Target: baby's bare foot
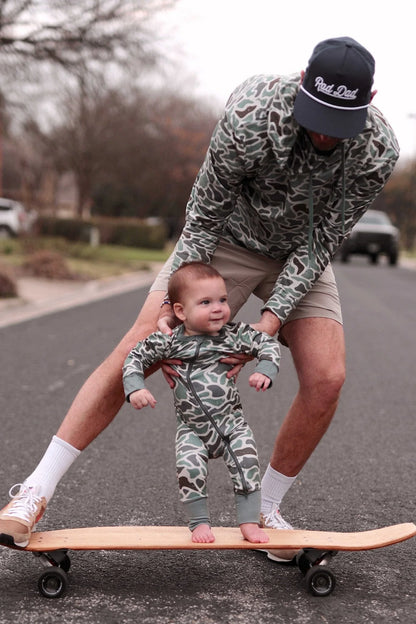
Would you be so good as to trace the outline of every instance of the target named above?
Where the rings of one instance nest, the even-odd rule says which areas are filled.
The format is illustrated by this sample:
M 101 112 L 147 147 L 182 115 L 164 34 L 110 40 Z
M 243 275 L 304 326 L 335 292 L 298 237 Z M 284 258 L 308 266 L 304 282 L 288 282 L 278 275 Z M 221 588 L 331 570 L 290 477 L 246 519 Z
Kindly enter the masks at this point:
M 240 525 L 240 529 L 244 538 L 252 543 L 267 543 L 269 540 L 269 536 L 255 523 L 244 523 Z
M 215 537 L 209 525 L 205 524 L 199 524 L 192 532 L 192 542 L 199 543 L 210 543 L 215 541 Z

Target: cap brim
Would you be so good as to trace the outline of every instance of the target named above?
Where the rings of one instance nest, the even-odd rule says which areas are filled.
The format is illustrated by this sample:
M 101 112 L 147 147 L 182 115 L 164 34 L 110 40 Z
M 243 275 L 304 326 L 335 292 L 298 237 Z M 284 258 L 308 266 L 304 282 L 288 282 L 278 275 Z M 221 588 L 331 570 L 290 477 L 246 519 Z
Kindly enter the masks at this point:
M 354 137 L 364 129 L 367 117 L 367 108 L 356 110 L 341 110 L 327 106 L 317 102 L 300 90 L 297 95 L 294 106 L 294 116 L 299 125 L 313 132 L 340 139 Z

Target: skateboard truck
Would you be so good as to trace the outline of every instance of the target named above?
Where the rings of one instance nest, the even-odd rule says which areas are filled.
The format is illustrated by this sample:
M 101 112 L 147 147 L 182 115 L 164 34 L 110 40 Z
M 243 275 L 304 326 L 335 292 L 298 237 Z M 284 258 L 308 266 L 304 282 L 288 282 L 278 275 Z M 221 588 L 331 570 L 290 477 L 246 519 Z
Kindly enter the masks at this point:
M 62 549 L 49 552 L 33 552 L 34 556 L 38 558 L 46 569 L 38 576 L 38 589 L 41 595 L 47 598 L 60 598 L 65 592 L 68 585 L 68 580 L 67 573 L 71 567 L 71 562 L 67 549 Z
M 328 565 L 332 559 L 337 553 L 337 551 L 325 550 L 319 550 L 311 548 L 307 548 L 300 551 L 296 557 L 296 565 L 304 576 L 307 589 L 312 595 L 320 597 L 325 597 L 332 593 L 336 585 L 336 577 Z

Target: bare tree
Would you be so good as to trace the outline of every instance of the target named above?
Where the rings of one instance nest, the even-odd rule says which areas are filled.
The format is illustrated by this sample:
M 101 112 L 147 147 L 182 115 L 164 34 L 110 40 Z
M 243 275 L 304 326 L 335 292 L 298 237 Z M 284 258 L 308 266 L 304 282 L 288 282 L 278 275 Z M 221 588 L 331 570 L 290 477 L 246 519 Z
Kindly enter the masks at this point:
M 66 76 L 72 75 L 78 85 L 82 85 L 86 75 L 93 74 L 106 68 L 107 73 L 117 67 L 126 72 L 129 68 L 137 74 L 140 68 L 153 67 L 159 57 L 156 48 L 157 38 L 151 24 L 152 19 L 157 13 L 174 5 L 177 0 L 0 0 L 0 75 L 2 82 L 0 94 L 17 112 L 28 102 L 32 103 L 40 95 L 44 103 L 51 68 L 63 71 Z M 0 117 L 0 195 L 2 182 L 1 121 Z
M 61 120 L 51 132 L 43 134 L 43 157 L 59 174 L 69 170 L 74 174 L 77 188 L 77 211 L 79 216 L 84 216 L 99 188 L 105 193 L 109 214 L 119 214 L 142 217 L 153 214 L 176 220 L 178 214 L 182 215 L 192 184 L 203 158 L 215 121 L 213 113 L 193 100 L 174 95 L 166 90 L 153 92 L 136 89 L 126 84 L 118 90 L 109 88 L 102 81 L 90 78 L 81 83 L 79 89 L 69 89 L 62 97 Z M 123 196 L 130 196 L 130 207 L 122 206 L 119 200 Z M 115 205 L 111 208 L 110 195 L 119 207 L 119 213 Z
M 0 0 L 0 44 L 1 60 L 0 71 L 8 68 L 24 70 L 33 61 L 57 64 L 70 71 L 76 71 L 80 65 L 97 62 L 104 63 L 123 63 L 134 59 L 143 62 L 153 62 L 155 34 L 149 27 L 150 20 L 155 13 L 172 6 L 177 0 Z

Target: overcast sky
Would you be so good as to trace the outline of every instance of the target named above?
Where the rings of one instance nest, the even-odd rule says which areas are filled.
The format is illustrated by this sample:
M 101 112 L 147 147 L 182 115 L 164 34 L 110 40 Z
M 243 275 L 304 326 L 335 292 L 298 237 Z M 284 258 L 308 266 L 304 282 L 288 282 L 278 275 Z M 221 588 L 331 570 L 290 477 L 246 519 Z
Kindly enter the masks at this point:
M 181 62 L 196 79 L 194 86 L 196 93 L 215 98 L 221 107 L 235 86 L 251 75 L 258 73 L 291 73 L 304 69 L 316 43 L 330 37 L 351 36 L 367 48 L 377 60 L 374 87 L 378 92 L 373 102 L 385 115 L 395 130 L 401 147 L 402 159 L 416 155 L 416 34 L 413 2 L 406 0 L 347 0 L 343 2 L 331 0 L 178 0 L 176 7 L 164 15 L 162 31 L 166 30 L 171 42 L 163 45 L 167 57 L 179 55 Z M 174 75 L 178 85 L 182 84 L 182 74 Z

